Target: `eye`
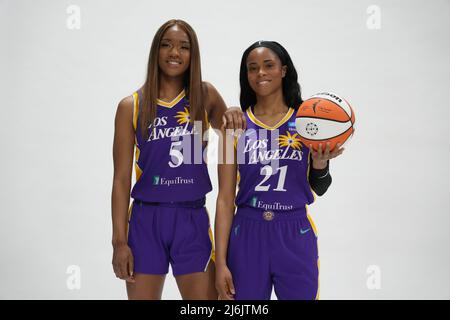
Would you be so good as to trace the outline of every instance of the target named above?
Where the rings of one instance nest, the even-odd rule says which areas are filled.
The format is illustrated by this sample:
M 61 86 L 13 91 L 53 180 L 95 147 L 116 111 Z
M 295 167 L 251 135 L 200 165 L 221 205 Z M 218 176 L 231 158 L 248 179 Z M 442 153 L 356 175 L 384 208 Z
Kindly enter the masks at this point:
M 167 43 L 161 43 L 161 47 L 165 47 L 163 48 L 169 47 L 169 44 Z
M 271 68 L 275 65 L 271 63 L 270 63 L 266 65 L 267 68 Z
M 256 67 L 254 66 L 249 66 L 248 69 L 249 72 L 254 72 L 256 69 Z
M 188 50 L 190 50 L 190 48 L 186 46 L 182 46 L 181 49 Z

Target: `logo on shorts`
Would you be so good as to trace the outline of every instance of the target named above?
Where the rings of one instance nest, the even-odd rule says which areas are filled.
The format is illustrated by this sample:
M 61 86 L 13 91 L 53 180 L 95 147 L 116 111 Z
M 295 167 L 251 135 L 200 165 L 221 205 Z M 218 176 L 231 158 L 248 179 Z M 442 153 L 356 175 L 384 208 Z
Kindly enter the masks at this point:
M 240 225 L 238 225 L 234 228 L 234 232 L 235 236 L 237 236 L 239 228 L 240 228 Z
M 302 235 L 308 232 L 309 230 L 310 232 L 310 228 L 305 229 L 301 228 L 300 230 L 300 234 L 302 234 Z
M 158 185 L 159 183 L 159 181 L 160 177 L 158 176 L 153 176 L 153 185 Z
M 250 203 L 249 201 L 250 206 L 255 207 L 256 207 L 258 198 L 255 196 L 251 198 Z
M 270 221 L 273 220 L 274 216 L 274 213 L 271 211 L 264 211 L 263 213 L 263 217 L 266 221 Z

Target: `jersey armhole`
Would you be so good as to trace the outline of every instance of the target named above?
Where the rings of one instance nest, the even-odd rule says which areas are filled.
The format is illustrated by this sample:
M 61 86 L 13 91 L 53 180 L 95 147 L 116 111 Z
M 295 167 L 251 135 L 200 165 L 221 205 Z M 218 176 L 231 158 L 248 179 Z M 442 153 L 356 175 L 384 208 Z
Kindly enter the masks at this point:
M 208 112 L 205 108 L 205 117 L 206 129 L 209 129 L 210 127 L 210 123 L 208 113 Z
M 139 106 L 139 96 L 137 92 L 134 92 L 133 95 L 133 127 L 136 132 L 137 127 L 137 123 Z

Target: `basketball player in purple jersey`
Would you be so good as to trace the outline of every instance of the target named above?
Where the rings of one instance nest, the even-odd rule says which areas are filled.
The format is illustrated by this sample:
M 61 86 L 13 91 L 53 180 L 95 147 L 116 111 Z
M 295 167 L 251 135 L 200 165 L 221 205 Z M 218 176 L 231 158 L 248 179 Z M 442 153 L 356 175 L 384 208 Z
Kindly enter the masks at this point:
M 222 155 L 232 152 L 234 156 L 233 160 L 219 165 L 219 192 L 217 203 L 215 226 L 216 244 L 216 287 L 222 299 L 236 299 L 265 300 L 270 299 L 273 286 L 278 299 L 319 299 L 319 286 L 318 282 L 319 264 L 317 244 L 317 231 L 306 208 L 314 201 L 314 192 L 322 196 L 332 182 L 329 172 L 329 160 L 341 154 L 345 150 L 338 145 L 331 153 L 328 143 L 323 153 L 321 145 L 317 153 L 301 143 L 295 128 L 296 112 L 302 101 L 296 71 L 288 53 L 279 43 L 268 41 L 260 41 L 249 47 L 243 54 L 240 72 L 241 93 L 240 100 L 246 119 L 246 129 L 232 144 L 223 127 L 222 136 L 227 138 L 223 142 Z M 238 181 L 238 191 L 236 197 L 236 185 Z
M 116 115 L 113 153 L 114 161 L 114 178 L 112 194 L 113 248 L 113 268 L 117 277 L 126 281 L 129 299 L 160 299 L 166 274 L 170 263 L 183 299 L 217 299 L 214 281 L 215 272 L 213 239 L 208 214 L 205 207 L 205 196 L 212 188 L 203 154 L 207 145 L 202 136 L 207 127 L 220 128 L 226 107 L 219 93 L 210 83 L 202 82 L 198 41 L 194 30 L 183 20 L 170 20 L 160 27 L 153 40 L 150 52 L 146 81 L 142 88 L 120 102 Z M 133 151 L 135 155 L 136 182 L 130 194 L 134 201 L 129 208 Z

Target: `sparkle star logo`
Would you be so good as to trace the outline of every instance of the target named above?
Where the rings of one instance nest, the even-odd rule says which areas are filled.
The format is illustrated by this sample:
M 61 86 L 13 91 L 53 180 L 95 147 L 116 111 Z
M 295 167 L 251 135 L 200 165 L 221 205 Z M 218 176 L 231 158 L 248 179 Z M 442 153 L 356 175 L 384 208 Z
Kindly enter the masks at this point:
M 185 112 L 181 111 L 177 112 L 177 115 L 174 117 L 178 119 L 177 122 L 180 124 L 184 124 L 190 122 L 190 116 L 189 111 L 185 106 L 184 111 Z
M 299 138 L 298 137 L 298 133 L 296 133 L 292 135 L 287 130 L 286 135 L 279 135 L 281 136 L 277 139 L 279 142 L 279 146 L 282 147 L 288 147 L 299 150 L 301 149 L 301 142 Z

